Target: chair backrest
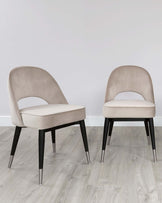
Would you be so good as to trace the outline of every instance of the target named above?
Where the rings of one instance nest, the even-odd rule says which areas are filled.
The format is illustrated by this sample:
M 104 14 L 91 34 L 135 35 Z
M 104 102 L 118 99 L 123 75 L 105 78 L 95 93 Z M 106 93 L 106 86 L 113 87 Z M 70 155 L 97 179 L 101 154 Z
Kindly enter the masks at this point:
M 36 67 L 25 66 L 21 67 L 18 67 L 12 70 L 9 75 L 9 88 L 10 102 L 12 121 L 15 125 L 22 126 L 23 126 L 23 122 L 21 116 L 19 112 L 18 101 L 21 99 L 29 97 L 37 97 L 42 99 L 46 101 L 47 103 L 52 104 L 67 104 L 67 101 L 55 79 L 46 71 Z
M 150 76 L 148 72 L 143 68 L 137 66 L 133 66 L 127 65 L 129 66 L 121 66 L 117 68 L 113 71 L 112 72 L 109 78 L 106 91 L 105 102 L 107 102 L 114 99 L 119 93 L 126 92 L 135 92 L 143 96 L 144 100 L 146 100 L 154 103 L 154 97 L 152 81 Z

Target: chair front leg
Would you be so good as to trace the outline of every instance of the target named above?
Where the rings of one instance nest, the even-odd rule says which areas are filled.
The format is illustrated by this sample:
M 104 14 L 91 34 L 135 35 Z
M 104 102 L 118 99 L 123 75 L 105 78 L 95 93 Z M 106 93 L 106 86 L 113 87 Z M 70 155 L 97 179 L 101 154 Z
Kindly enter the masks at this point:
M 86 129 L 84 120 L 80 121 L 79 120 L 80 128 L 81 132 L 84 146 L 86 154 L 87 162 L 88 164 L 90 161 L 90 157 L 88 143 Z
M 21 131 L 22 127 L 20 127 L 16 126 L 14 136 L 11 150 L 10 157 L 9 161 L 8 168 L 12 168 L 11 167 L 13 160 L 17 145 Z
M 108 118 L 105 118 L 104 128 L 103 135 L 102 147 L 101 158 L 101 162 L 104 162 L 105 151 L 106 147 L 107 137 L 108 133 L 109 125 L 110 122 Z
M 150 118 L 149 120 L 150 132 L 152 145 L 153 155 L 154 162 L 158 161 L 157 160 L 156 147 L 155 140 L 154 125 L 153 118 Z
M 43 168 L 44 156 L 44 152 L 45 138 L 45 132 L 43 130 L 39 130 L 39 142 L 38 140 L 39 144 L 39 184 L 42 184 L 43 180 Z
M 144 121 L 146 133 L 149 146 L 151 144 L 150 142 L 150 138 L 149 134 L 150 136 L 149 129 L 149 121 L 150 120 L 146 119 Z
M 110 121 L 110 125 L 108 133 L 108 139 L 107 144 L 110 145 L 110 142 L 113 128 L 114 121 L 111 119 Z
M 51 134 L 52 141 L 53 153 L 57 152 L 56 151 L 56 142 L 55 129 L 52 129 Z

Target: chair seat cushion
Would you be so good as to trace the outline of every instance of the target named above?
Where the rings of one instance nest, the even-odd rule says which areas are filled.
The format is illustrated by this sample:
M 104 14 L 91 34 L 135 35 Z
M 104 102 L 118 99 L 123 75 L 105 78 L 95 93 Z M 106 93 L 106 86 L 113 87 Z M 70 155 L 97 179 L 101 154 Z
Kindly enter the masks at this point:
M 62 104 L 46 104 L 48 105 L 43 105 L 35 106 L 27 108 L 21 109 L 20 111 L 24 125 L 24 126 L 29 127 L 41 129 L 51 128 L 57 126 L 69 123 L 78 121 L 86 119 L 85 118 L 85 107 L 76 105 Z
M 103 111 L 104 117 L 111 118 L 151 118 L 155 116 L 155 104 L 151 102 L 143 100 L 112 100 L 104 104 Z

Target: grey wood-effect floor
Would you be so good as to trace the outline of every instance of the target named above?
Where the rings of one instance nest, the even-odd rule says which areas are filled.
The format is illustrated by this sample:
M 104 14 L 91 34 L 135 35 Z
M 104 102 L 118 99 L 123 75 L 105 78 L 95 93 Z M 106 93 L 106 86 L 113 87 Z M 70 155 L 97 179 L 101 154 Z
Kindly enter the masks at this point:
M 103 127 L 88 127 L 87 130 L 91 159 L 91 163 L 87 165 L 82 141 L 80 131 L 78 127 L 71 127 L 63 129 L 57 131 L 57 153 L 53 155 L 50 132 L 46 134 L 45 156 L 44 167 L 44 180 L 42 186 L 38 185 L 38 141 L 37 130 L 31 129 L 23 129 L 20 138 L 11 170 L 7 168 L 9 155 L 13 137 L 14 127 L 0 127 L 0 203 L 20 203 L 24 202 L 35 203 L 37 202 L 42 203 L 110 203 L 155 203 L 162 202 L 162 128 L 156 128 L 156 138 L 158 161 L 155 165 L 152 161 L 153 160 L 151 146 L 148 145 L 144 127 L 114 127 L 110 146 L 106 146 L 105 163 L 100 163 L 102 137 Z

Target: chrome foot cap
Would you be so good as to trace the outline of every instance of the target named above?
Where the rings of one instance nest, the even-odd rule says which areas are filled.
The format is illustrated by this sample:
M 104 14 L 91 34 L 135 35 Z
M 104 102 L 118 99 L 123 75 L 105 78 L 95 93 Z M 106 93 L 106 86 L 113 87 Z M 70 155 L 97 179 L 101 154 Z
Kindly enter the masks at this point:
M 39 169 L 39 184 L 41 185 L 43 181 L 43 169 Z
M 88 151 L 86 153 L 87 162 L 89 165 L 90 161 L 90 155 Z
M 53 149 L 53 153 L 57 152 L 56 151 L 56 144 L 54 142 L 52 145 Z
M 108 136 L 108 140 L 107 145 L 110 145 L 111 136 Z
M 102 150 L 101 155 L 101 162 L 104 162 L 105 150 Z
M 155 148 L 153 151 L 153 157 L 155 163 L 157 160 L 157 156 Z
M 12 155 L 11 154 L 9 161 L 8 168 L 12 168 L 11 167 L 13 160 L 14 156 Z

